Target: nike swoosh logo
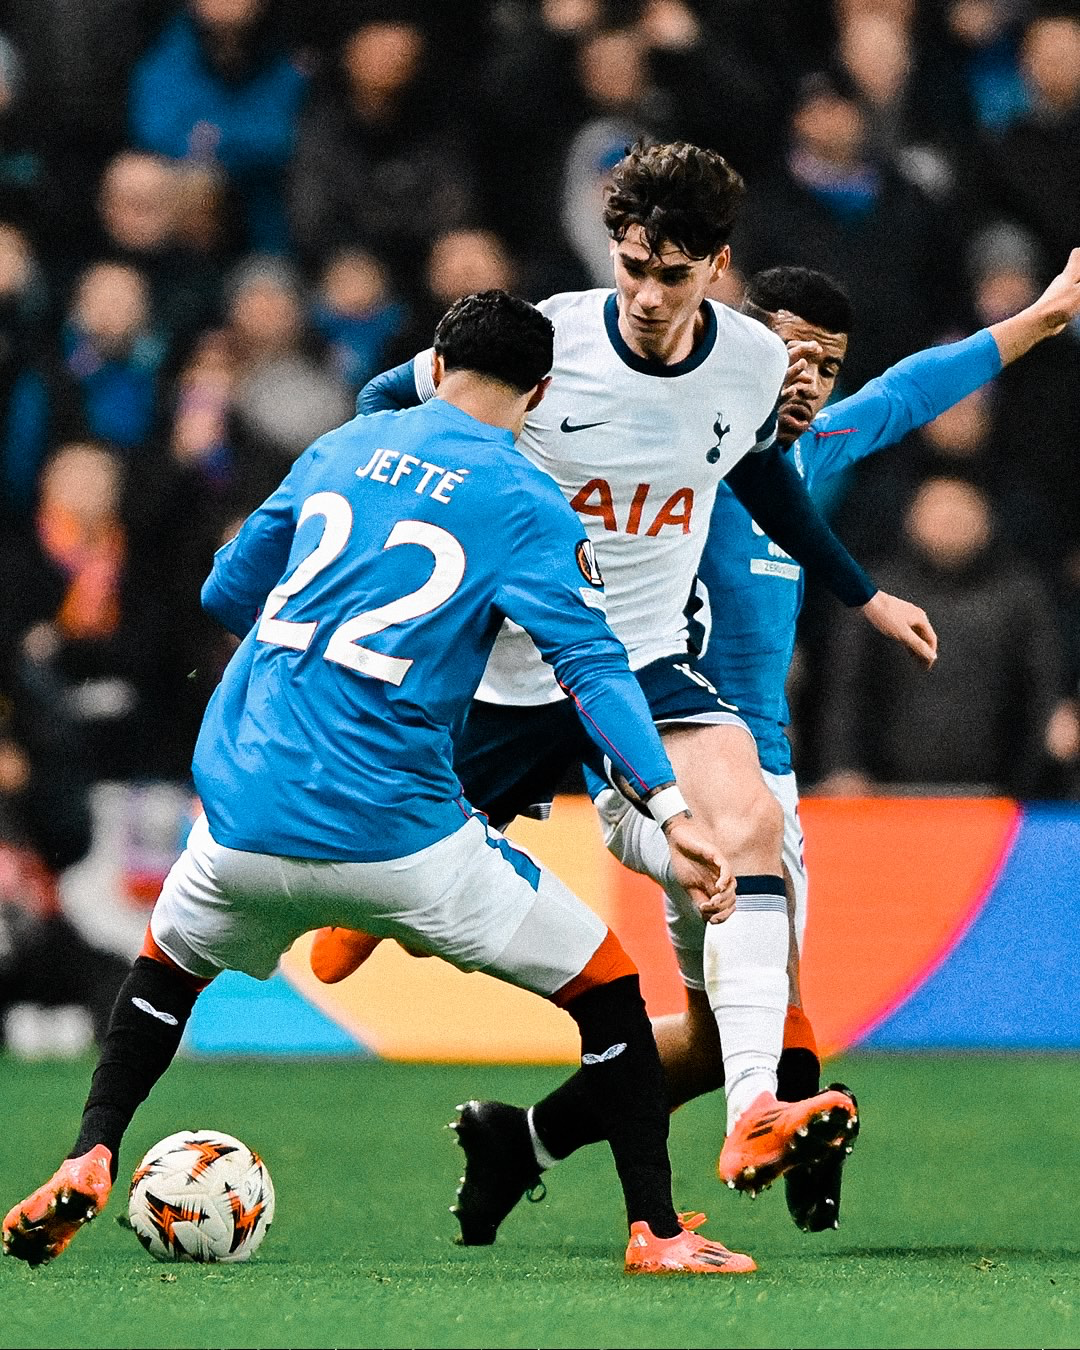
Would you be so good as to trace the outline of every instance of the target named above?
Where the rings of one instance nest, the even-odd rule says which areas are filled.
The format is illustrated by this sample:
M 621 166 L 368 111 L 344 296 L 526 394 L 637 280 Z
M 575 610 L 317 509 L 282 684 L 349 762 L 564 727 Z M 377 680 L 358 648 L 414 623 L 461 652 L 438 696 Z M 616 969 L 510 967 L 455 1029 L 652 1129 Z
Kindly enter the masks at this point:
M 157 1010 L 147 1001 L 139 997 L 132 997 L 131 1002 L 136 1008 L 165 1023 L 172 1026 L 178 1026 L 178 1019 L 171 1014 Z
M 571 424 L 568 418 L 564 418 L 560 426 L 560 430 L 565 433 L 571 433 L 608 424 L 608 420 L 582 424 Z
M 626 1043 L 616 1043 L 599 1054 L 586 1053 L 582 1055 L 582 1065 L 596 1065 L 613 1059 L 623 1052 L 627 1047 Z

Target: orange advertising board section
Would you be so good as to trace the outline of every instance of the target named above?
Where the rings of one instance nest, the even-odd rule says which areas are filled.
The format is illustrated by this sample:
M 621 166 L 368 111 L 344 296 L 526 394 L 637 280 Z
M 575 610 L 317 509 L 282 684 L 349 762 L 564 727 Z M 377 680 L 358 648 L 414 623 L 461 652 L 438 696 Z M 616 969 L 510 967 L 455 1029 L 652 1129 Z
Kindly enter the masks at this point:
M 556 1063 L 574 1061 L 579 1050 L 576 1028 L 569 1016 L 537 996 L 479 973 L 465 975 L 435 958 L 411 958 L 394 942 L 383 942 L 359 973 L 335 986 L 320 985 L 307 966 L 310 937 L 305 937 L 283 958 L 282 967 L 288 981 L 312 1003 L 380 1057 L 398 1060 Z M 613 927 L 615 892 L 609 876 L 617 865 L 605 851 L 594 811 L 588 798 L 559 798 L 549 822 L 518 821 L 507 834 L 548 866 Z
M 1015 803 L 995 800 L 811 799 L 802 804 L 811 898 L 803 971 L 803 998 L 825 1053 L 853 1044 L 928 978 L 959 940 L 980 909 L 1015 835 L 1019 813 Z M 321 986 L 308 970 L 306 938 L 283 959 L 285 978 L 312 1004 L 378 1056 L 401 1060 L 517 1062 L 570 1062 L 576 1057 L 577 1035 L 570 1018 L 541 999 L 480 974 L 463 975 L 436 959 L 412 959 L 393 943 L 383 943 L 362 970 L 337 986 Z M 654 883 L 625 871 L 605 850 L 589 799 L 564 796 L 557 801 L 550 822 L 517 821 L 509 834 L 546 864 L 615 929 L 640 970 L 647 1004 L 655 1016 L 684 1006 L 683 990 L 665 931 L 661 893 Z

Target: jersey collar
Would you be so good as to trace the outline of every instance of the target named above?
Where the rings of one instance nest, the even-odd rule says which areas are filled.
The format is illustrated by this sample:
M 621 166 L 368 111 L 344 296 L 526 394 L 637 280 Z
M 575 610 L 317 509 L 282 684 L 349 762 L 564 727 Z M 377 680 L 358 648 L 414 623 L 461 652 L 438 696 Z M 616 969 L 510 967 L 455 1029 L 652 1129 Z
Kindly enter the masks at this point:
M 699 342 L 683 360 L 673 364 L 667 364 L 653 358 L 645 358 L 632 351 L 619 331 L 618 318 L 617 293 L 613 291 L 608 297 L 604 306 L 604 322 L 609 341 L 620 359 L 629 367 L 639 373 L 666 378 L 678 376 L 691 372 L 699 367 L 711 353 L 716 341 L 718 326 L 714 307 L 706 301 L 702 304 L 705 317 L 705 329 Z
M 513 447 L 515 442 L 513 434 L 509 429 L 498 427 L 486 422 L 481 421 L 449 401 L 437 397 L 429 400 L 422 406 L 448 419 L 478 438 L 489 439 Z

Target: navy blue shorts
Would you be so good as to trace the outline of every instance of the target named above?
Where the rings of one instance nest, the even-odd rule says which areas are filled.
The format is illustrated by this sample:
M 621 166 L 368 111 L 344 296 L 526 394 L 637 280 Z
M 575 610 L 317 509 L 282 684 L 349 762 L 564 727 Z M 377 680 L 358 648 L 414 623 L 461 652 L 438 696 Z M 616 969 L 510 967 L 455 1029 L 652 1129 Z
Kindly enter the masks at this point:
M 487 815 L 494 826 L 501 830 L 517 815 L 544 816 L 565 776 L 595 753 L 571 700 L 561 699 L 553 704 L 526 706 L 497 705 L 473 700 L 462 734 L 454 740 L 454 767 L 468 801 Z
M 562 781 L 580 765 L 606 779 L 601 754 L 585 732 L 572 700 L 562 699 L 552 704 L 527 706 L 497 705 L 474 700 L 461 735 L 454 742 L 454 766 L 469 802 L 487 815 L 494 827 L 502 829 L 517 815 L 544 816 Z M 692 657 L 680 655 L 659 659 L 635 673 L 657 724 L 690 720 L 745 725 L 733 704 L 725 702 L 707 679 L 695 670 Z
M 696 669 L 694 659 L 688 655 L 674 655 L 658 659 L 635 673 L 646 698 L 655 723 L 693 719 L 723 722 L 729 721 L 745 725 L 735 705 L 724 700 L 712 683 Z

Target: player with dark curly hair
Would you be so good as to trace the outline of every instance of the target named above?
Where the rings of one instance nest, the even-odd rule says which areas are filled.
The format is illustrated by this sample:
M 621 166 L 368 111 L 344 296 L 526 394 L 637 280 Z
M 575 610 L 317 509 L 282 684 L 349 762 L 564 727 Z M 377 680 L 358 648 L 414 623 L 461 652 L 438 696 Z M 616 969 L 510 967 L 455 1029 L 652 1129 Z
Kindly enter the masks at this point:
M 847 1149 L 857 1124 L 850 1096 L 830 1091 L 787 1104 L 776 1096 L 788 1001 L 789 918 L 782 866 L 783 811 L 763 780 L 752 736 L 737 708 L 700 673 L 688 652 L 686 608 L 721 480 L 774 540 L 883 631 L 930 663 L 937 640 L 921 609 L 878 591 L 830 532 L 776 438 L 776 408 L 788 365 L 784 342 L 753 319 L 705 297 L 730 262 L 729 236 L 744 189 L 740 177 L 717 152 L 681 143 L 635 146 L 615 169 L 604 211 L 614 268 L 614 288 L 556 295 L 539 306 L 556 324 L 555 358 L 549 396 L 527 421 L 520 445 L 526 455 L 554 478 L 590 536 L 605 581 L 609 620 L 622 640 L 695 814 L 726 853 L 736 873 L 736 911 L 725 923 L 699 928 L 690 947 L 679 947 L 679 924 L 669 924 L 691 993 L 687 1012 L 664 1026 L 659 1048 L 666 1066 L 700 1053 L 711 1057 L 727 1088 L 727 1135 L 718 1166 L 722 1180 L 754 1192 L 785 1172 Z M 579 720 L 526 635 L 509 628 L 497 643 L 454 756 L 468 796 L 501 823 L 522 812 L 541 813 L 570 763 L 590 756 Z M 589 1136 L 589 1123 L 570 1109 L 527 1113 L 532 1151 L 506 1145 L 486 1104 L 469 1105 L 458 1125 L 467 1156 L 466 1189 L 458 1209 L 464 1241 L 488 1240 L 540 1166 L 565 1156 Z M 430 351 L 361 390 L 360 410 L 414 403 L 433 394 Z M 321 978 L 342 978 L 372 949 L 363 938 L 332 931 L 318 935 L 311 962 Z

